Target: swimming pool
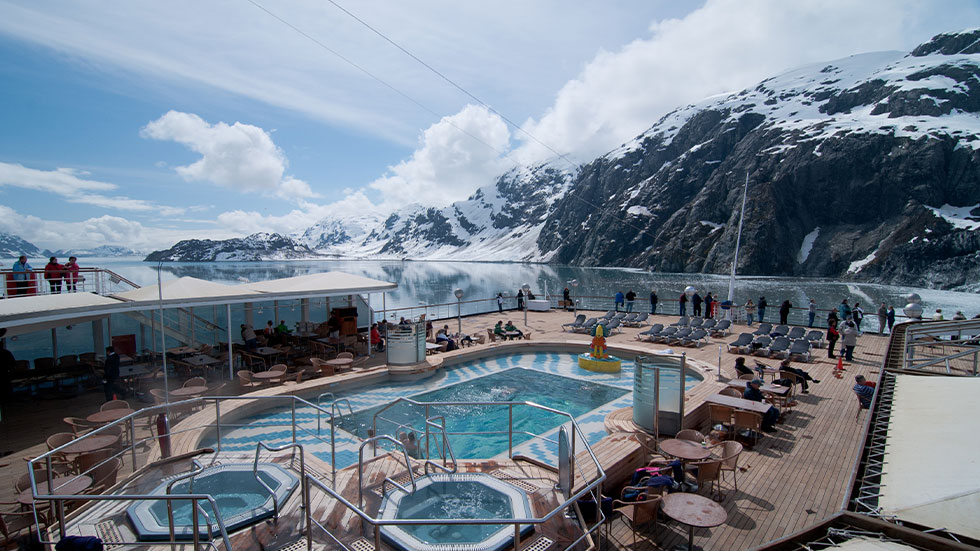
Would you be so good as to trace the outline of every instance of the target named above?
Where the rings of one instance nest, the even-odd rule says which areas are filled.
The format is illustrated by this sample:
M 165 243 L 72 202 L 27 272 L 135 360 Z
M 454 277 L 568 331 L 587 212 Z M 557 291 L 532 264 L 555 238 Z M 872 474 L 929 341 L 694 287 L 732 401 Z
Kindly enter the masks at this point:
M 531 402 L 567 413 L 577 417 L 615 400 L 628 392 L 624 389 L 526 368 L 511 368 L 502 371 L 412 396 L 413 400 L 420 402 Z M 492 430 L 506 430 L 511 409 L 506 406 L 468 406 L 464 405 L 420 407 L 405 401 L 389 408 L 386 404 L 363 410 L 343 419 L 339 426 L 348 432 L 366 439 L 375 421 L 375 414 L 388 407 L 377 420 L 377 434 L 395 434 L 399 431 L 415 431 L 421 440 L 425 432 L 426 408 L 430 417 L 443 415 L 455 457 L 462 459 L 489 458 L 508 450 L 508 434 L 475 434 Z M 567 417 L 529 406 L 518 405 L 513 407 L 513 444 L 519 444 L 532 438 L 527 432 L 541 434 L 567 421 Z M 440 442 L 434 438 L 430 441 L 430 455 L 439 456 Z
M 589 442 L 594 444 L 607 435 L 604 424 L 605 416 L 619 408 L 632 406 L 632 395 L 634 364 L 632 360 L 625 360 L 621 373 L 597 373 L 581 369 L 577 363 L 577 351 L 563 352 L 504 353 L 463 362 L 446 368 L 438 375 L 422 380 L 407 382 L 386 381 L 339 392 L 336 397 L 349 399 L 355 414 L 392 402 L 403 397 L 412 397 L 515 368 L 521 368 L 621 390 L 622 394 L 607 402 L 576 416 L 576 421 Z M 261 441 L 273 447 L 292 442 L 291 411 L 287 406 L 237 418 L 223 416 L 221 450 L 226 451 L 254 452 L 257 442 Z M 317 416 L 313 408 L 296 408 L 297 425 L 304 430 L 297 432 L 297 442 L 304 446 L 307 452 L 328 463 L 332 460 L 328 424 L 324 417 L 322 438 L 316 438 Z M 343 430 L 337 430 L 335 466 L 341 468 L 357 463 L 361 437 Z M 557 447 L 538 438 L 514 447 L 516 451 L 556 465 Z M 684 385 L 689 389 L 704 380 L 696 370 L 688 369 Z M 199 440 L 198 446 L 216 446 L 216 436 L 212 433 Z M 302 397 L 312 402 L 316 401 L 316 393 Z M 553 439 L 556 428 L 548 433 Z M 501 451 L 508 450 L 505 443 Z

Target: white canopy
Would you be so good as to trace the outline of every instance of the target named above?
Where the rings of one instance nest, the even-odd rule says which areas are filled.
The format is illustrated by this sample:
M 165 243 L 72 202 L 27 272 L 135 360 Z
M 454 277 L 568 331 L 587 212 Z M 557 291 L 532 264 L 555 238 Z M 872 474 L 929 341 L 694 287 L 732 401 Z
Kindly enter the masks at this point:
M 860 536 L 848 540 L 838 544 L 832 547 L 841 551 L 915 551 L 916 548 L 899 542 L 891 541 L 887 541 Z
M 273 294 L 283 298 L 300 298 L 316 296 L 334 296 L 358 293 L 377 293 L 397 288 L 397 284 L 341 272 L 332 271 L 267 281 L 242 284 L 234 287 L 262 293 Z
M 980 539 L 980 525 L 976 520 L 980 511 L 980 441 L 976 437 L 975 425 L 980 416 L 980 378 L 897 375 L 885 451 L 879 503 L 883 515 L 895 515 L 901 520 L 933 528 L 942 528 L 976 539 Z
M 257 292 L 237 286 L 231 286 L 190 277 L 182 277 L 177 279 L 169 280 L 162 283 L 162 298 L 164 306 L 195 306 L 244 302 L 263 298 Z M 145 303 L 149 305 L 160 304 L 160 292 L 157 285 L 152 285 L 112 295 L 117 298 L 129 302 Z

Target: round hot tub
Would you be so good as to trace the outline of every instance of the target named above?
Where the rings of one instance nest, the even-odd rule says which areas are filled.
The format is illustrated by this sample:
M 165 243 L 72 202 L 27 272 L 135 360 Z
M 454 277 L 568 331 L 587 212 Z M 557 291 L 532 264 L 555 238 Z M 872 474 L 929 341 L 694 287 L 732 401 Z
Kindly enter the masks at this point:
M 404 519 L 501 519 L 532 518 L 533 514 L 526 493 L 514 486 L 487 474 L 475 473 L 439 474 L 418 478 L 415 493 L 407 494 L 397 489 L 390 492 L 382 501 L 380 519 L 385 520 Z M 489 525 L 466 524 L 436 525 L 406 525 L 381 527 L 381 535 L 392 546 L 403 551 L 495 551 L 505 549 L 513 544 L 514 530 L 511 524 Z M 521 525 L 522 536 L 533 531 L 533 525 Z
M 274 512 L 273 499 L 281 508 L 299 483 L 299 477 L 273 463 L 259 463 L 257 473 L 253 471 L 253 464 L 229 464 L 206 468 L 191 479 L 185 479 L 175 483 L 170 494 L 208 494 L 214 498 L 228 532 L 254 524 L 272 516 Z M 167 503 L 164 499 L 136 502 L 127 509 L 127 515 L 140 541 L 166 541 L 170 539 Z M 174 539 L 188 540 L 193 538 L 193 518 L 191 512 L 192 502 L 188 500 L 174 500 L 173 505 Z M 210 501 L 198 501 L 203 513 L 198 513 L 199 533 L 202 538 L 217 537 L 220 533 Z M 169 481 L 165 481 L 149 493 L 155 495 L 166 495 Z M 257 481 L 256 475 L 264 482 L 265 487 Z M 211 530 L 207 527 L 209 518 L 211 522 Z

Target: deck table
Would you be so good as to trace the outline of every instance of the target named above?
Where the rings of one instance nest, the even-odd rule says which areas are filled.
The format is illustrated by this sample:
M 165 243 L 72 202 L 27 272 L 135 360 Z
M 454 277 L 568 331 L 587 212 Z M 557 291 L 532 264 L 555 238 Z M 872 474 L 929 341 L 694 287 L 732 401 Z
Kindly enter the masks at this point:
M 678 492 L 665 495 L 662 502 L 662 512 L 679 523 L 687 525 L 689 529 L 688 550 L 693 550 L 693 531 L 695 527 L 708 528 L 718 526 L 726 522 L 728 515 L 724 508 L 710 499 L 696 494 Z

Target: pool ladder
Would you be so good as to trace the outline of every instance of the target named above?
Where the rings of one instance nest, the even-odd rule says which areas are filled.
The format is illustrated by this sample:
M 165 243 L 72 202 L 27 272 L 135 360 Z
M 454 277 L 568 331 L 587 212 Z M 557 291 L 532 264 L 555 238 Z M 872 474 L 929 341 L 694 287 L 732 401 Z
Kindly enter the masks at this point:
M 457 472 L 457 463 L 448 438 L 445 425 L 445 418 L 441 416 L 437 416 L 426 419 L 426 458 L 424 464 L 424 472 L 428 476 L 430 466 L 441 471 L 451 474 Z M 390 441 L 396 448 L 401 450 L 409 478 L 411 489 L 387 476 L 382 480 L 382 496 L 387 495 L 387 485 L 390 484 L 407 494 L 413 494 L 417 489 L 416 479 L 410 456 L 403 442 L 389 435 L 379 435 L 364 440 L 359 448 L 358 473 L 358 506 L 363 508 L 364 504 L 363 500 L 364 486 L 363 474 L 364 454 L 364 448 L 370 444 L 374 450 L 378 441 Z M 443 463 L 446 463 L 447 456 L 452 459 L 452 467 L 442 465 L 428 458 L 428 446 L 431 427 L 442 433 Z M 440 425 L 436 420 L 442 420 Z
M 295 457 L 295 452 L 298 448 L 300 456 L 300 471 L 302 474 L 302 483 L 301 488 L 303 508 L 308 501 L 308 488 L 306 480 L 306 476 L 304 452 L 302 445 L 295 443 L 291 443 L 276 447 L 272 447 L 261 441 L 257 443 L 255 455 L 253 462 L 253 474 L 256 480 L 271 496 L 273 507 L 273 518 L 274 522 L 278 522 L 279 512 L 279 507 L 275 492 L 259 477 L 258 467 L 261 450 L 265 449 L 271 452 L 277 452 L 289 449 L 293 449 L 293 457 Z
M 167 485 L 165 493 L 171 495 L 173 486 L 181 480 L 190 479 L 188 483 L 188 494 L 193 494 L 193 486 L 194 478 L 206 469 L 198 461 L 194 460 L 196 469 L 178 476 L 171 480 Z M 210 542 L 214 529 L 210 516 L 197 500 L 192 500 L 192 506 L 204 519 L 208 528 L 208 539 Z M 220 513 L 215 502 L 211 501 L 213 511 L 226 547 L 230 549 L 230 542 Z M 170 541 L 175 541 L 175 535 L 172 500 L 167 500 L 167 510 Z M 195 550 L 199 542 L 198 515 L 192 513 L 192 536 Z

